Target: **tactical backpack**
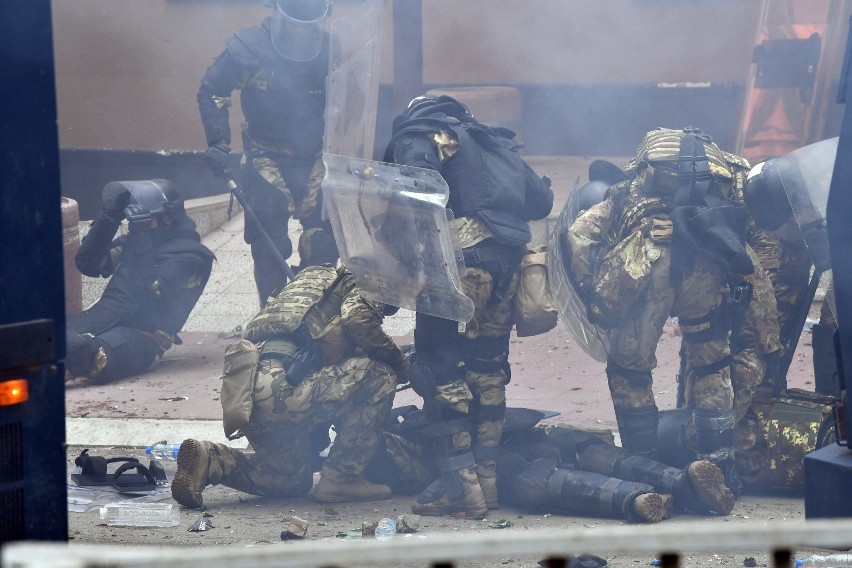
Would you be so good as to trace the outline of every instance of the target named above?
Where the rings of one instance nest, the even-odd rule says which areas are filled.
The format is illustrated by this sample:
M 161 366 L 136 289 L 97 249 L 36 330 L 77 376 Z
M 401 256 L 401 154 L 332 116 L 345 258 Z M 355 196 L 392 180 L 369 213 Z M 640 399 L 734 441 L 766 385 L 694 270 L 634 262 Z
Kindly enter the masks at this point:
M 548 247 L 543 245 L 527 249 L 521 261 L 519 269 L 520 278 L 514 301 L 515 324 L 517 335 L 523 337 L 538 335 L 549 331 L 557 325 L 557 313 L 548 283 L 547 262 Z

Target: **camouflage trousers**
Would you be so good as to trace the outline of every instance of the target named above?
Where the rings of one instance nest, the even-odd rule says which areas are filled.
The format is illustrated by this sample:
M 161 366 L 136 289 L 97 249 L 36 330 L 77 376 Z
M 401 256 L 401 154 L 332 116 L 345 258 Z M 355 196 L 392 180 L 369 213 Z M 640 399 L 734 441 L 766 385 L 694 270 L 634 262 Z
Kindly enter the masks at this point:
M 287 382 L 280 360 L 272 359 L 261 361 L 257 374 L 253 398 L 254 406 L 250 424 L 243 429 L 254 452 L 243 452 L 218 443 L 211 451 L 208 483 L 221 484 L 252 494 L 273 497 L 304 495 L 311 489 L 317 449 L 311 443 L 311 428 L 332 423 L 337 435 L 321 470 L 321 475 L 338 483 L 347 483 L 360 479 L 367 464 L 373 456 L 380 441 L 384 421 L 393 403 L 396 381 L 394 372 L 384 364 L 365 357 L 354 357 L 337 364 L 324 367 L 304 379 L 299 386 L 293 387 Z
M 510 379 L 508 357 L 509 337 L 514 321 L 513 304 L 519 278 L 517 272 L 512 276 L 500 298 L 495 298 L 494 290 L 498 283 L 489 271 L 479 267 L 470 267 L 461 279 L 462 291 L 474 302 L 474 316 L 460 335 L 456 322 L 419 314 L 415 334 L 418 356 L 423 352 L 452 353 L 447 372 L 456 374 L 451 380 L 438 376 L 437 392 L 433 399 L 439 409 L 471 418 L 471 430 L 456 432 L 452 437 L 453 449 L 468 449 L 473 445 L 475 455 L 478 449 L 486 448 L 485 455 L 495 452 L 502 433 L 506 400 L 505 387 Z
M 781 351 L 779 317 L 774 290 L 766 272 L 762 267 L 760 258 L 750 246 L 745 246 L 755 267 L 754 273 L 745 278 L 752 287 L 751 297 L 740 321 L 736 320 L 732 322 L 731 343 L 732 358 L 731 371 L 734 396 L 734 418 L 736 423 L 742 419 L 747 413 L 757 389 L 765 379 L 768 364 L 767 355 Z
M 242 166 L 247 199 L 254 212 L 258 224 L 247 217 L 245 225 L 245 241 L 250 244 L 254 265 L 255 278 L 262 306 L 270 295 L 284 284 L 286 278 L 284 270 L 267 241 L 262 235 L 261 230 L 268 234 L 281 256 L 286 260 L 292 254 L 293 248 L 289 238 L 287 220 L 292 216 L 300 221 L 303 231 L 299 239 L 298 250 L 302 266 L 312 265 L 337 261 L 338 255 L 330 226 L 321 220 L 321 184 L 325 171 L 321 156 L 306 159 L 254 150 L 245 156 Z
M 693 370 L 687 376 L 686 399 L 692 407 L 715 412 L 730 412 L 733 407 L 733 392 L 729 365 L 719 365 L 730 356 L 728 331 L 718 329 L 721 324 L 716 318 L 727 287 L 723 272 L 704 257 L 697 255 L 693 272 L 676 289 L 668 285 L 672 251 L 668 246 L 650 245 L 648 254 L 650 262 L 647 288 L 627 320 L 610 332 L 611 348 L 608 358 L 607 372 L 613 403 L 616 409 L 648 407 L 655 404 L 651 372 L 656 366 L 656 348 L 667 320 L 671 316 L 678 317 L 685 339 L 685 350 L 688 368 Z

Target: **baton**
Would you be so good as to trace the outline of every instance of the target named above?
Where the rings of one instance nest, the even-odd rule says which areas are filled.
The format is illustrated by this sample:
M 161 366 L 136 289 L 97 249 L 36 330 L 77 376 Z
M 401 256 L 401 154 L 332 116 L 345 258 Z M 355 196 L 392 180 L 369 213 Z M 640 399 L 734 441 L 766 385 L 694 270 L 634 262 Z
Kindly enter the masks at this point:
M 289 282 L 296 277 L 287 261 L 283 257 L 272 239 L 266 231 L 264 226 L 260 223 L 257 217 L 247 200 L 242 190 L 237 183 L 229 169 L 224 169 L 221 174 L 225 179 L 232 196 L 235 196 L 242 207 L 246 215 L 257 227 L 264 240 L 271 250 L 276 259 L 284 270 Z

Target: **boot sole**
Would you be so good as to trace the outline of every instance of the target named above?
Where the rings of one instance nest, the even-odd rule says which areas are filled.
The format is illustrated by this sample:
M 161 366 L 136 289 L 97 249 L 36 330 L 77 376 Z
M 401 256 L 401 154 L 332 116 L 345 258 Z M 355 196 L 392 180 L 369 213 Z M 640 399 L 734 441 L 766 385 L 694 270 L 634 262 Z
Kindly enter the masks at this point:
M 725 484 L 724 477 L 720 469 L 710 461 L 698 461 L 692 463 L 687 469 L 687 473 L 697 498 L 712 511 L 724 516 L 730 514 L 735 504 L 736 499 L 733 493 Z
M 647 493 L 637 497 L 633 505 L 634 511 L 641 520 L 651 523 L 657 523 L 671 516 L 672 512 L 672 496 L 654 493 Z
M 481 518 L 486 515 L 489 509 L 485 501 L 469 506 L 456 506 L 444 503 L 440 504 L 429 503 L 423 504 L 415 502 L 411 506 L 412 512 L 424 516 L 451 516 L 459 518 Z
M 198 442 L 191 440 L 186 440 L 180 446 L 177 463 L 178 470 L 172 483 L 172 497 L 180 504 L 188 507 L 199 508 L 203 507 L 203 497 L 201 493 L 206 485 L 195 487 L 193 481 L 195 472 L 198 466 L 201 453 Z

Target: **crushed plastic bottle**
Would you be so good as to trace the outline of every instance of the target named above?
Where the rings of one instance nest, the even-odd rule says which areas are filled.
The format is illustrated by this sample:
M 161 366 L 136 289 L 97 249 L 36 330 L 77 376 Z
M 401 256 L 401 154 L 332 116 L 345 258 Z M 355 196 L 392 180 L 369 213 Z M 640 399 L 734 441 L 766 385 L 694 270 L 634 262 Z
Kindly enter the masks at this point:
M 180 524 L 180 510 L 168 503 L 119 502 L 115 502 L 100 507 L 100 518 L 103 523 L 110 526 L 171 527 Z
M 796 568 L 845 568 L 852 567 L 852 553 L 839 553 L 828 555 L 812 555 L 802 559 L 795 559 L 795 564 Z
M 375 531 L 375 538 L 378 540 L 385 541 L 391 539 L 396 534 L 397 528 L 395 521 L 389 518 L 383 518 L 379 521 Z
M 180 446 L 180 444 L 167 444 L 163 442 L 159 442 L 146 447 L 145 453 L 152 458 L 164 460 L 177 460 Z

